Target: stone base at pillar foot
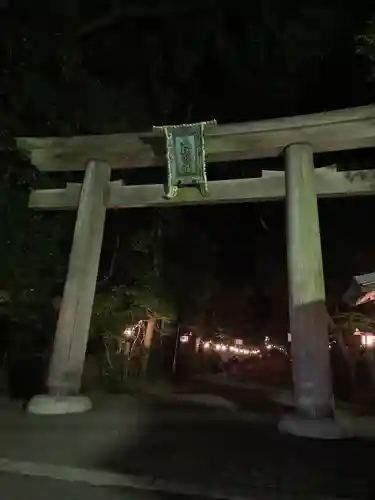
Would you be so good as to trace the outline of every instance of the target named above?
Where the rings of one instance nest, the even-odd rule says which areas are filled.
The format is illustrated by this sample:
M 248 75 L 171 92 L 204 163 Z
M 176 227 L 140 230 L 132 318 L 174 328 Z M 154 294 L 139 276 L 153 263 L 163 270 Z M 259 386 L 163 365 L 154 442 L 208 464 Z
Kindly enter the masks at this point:
M 305 437 L 317 439 L 344 439 L 350 437 L 344 426 L 340 425 L 340 423 L 333 418 L 311 419 L 304 418 L 296 413 L 289 413 L 282 416 L 279 422 L 278 427 L 279 431 L 284 434 L 288 434 L 301 437 Z
M 92 406 L 92 402 L 87 396 L 79 395 L 51 396 L 53 395 L 37 395 L 30 400 L 27 406 L 27 410 L 29 413 L 43 415 L 58 415 L 74 413 L 82 413 L 91 410 Z

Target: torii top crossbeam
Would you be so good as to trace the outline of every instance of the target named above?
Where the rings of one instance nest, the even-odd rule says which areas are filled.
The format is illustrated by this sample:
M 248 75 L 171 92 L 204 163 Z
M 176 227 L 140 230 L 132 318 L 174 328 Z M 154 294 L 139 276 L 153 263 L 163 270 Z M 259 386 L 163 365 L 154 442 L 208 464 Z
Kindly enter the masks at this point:
M 370 147 L 375 147 L 375 105 L 314 114 L 234 124 L 219 125 L 207 131 L 205 135 L 207 158 L 208 162 L 234 161 L 238 160 L 277 157 L 292 143 L 310 143 L 315 153 L 339 151 Z M 33 165 L 41 171 L 83 171 L 89 159 L 98 158 L 109 163 L 113 169 L 156 166 L 165 165 L 165 139 L 151 132 L 146 133 L 78 136 L 73 137 L 17 138 L 17 146 L 28 154 Z

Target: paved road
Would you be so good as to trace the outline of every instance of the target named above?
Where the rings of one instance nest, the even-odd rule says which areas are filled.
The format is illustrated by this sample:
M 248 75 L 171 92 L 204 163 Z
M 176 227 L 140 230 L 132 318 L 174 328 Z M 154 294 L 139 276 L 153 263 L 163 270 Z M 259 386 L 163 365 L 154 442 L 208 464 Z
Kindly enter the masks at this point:
M 367 499 L 373 495 L 374 472 L 370 458 L 374 452 L 374 442 L 357 439 L 338 441 L 318 441 L 279 435 L 275 426 L 268 423 L 255 423 L 224 419 L 222 414 L 185 405 L 169 408 L 165 406 L 143 405 L 130 399 L 117 397 L 96 402 L 94 411 L 84 414 L 49 417 L 29 416 L 16 407 L 0 406 L 0 459 L 52 465 L 58 467 L 74 467 L 94 471 L 100 470 L 121 475 L 157 478 L 174 483 L 200 485 L 202 493 L 217 491 L 253 498 L 302 499 L 340 498 Z M 78 491 L 76 498 L 83 498 L 80 489 L 96 492 L 89 498 L 115 498 L 126 498 L 126 491 L 77 484 L 61 483 L 55 480 L 5 475 L 0 476 L 0 499 L 8 500 L 26 498 L 32 500 L 33 489 L 38 491 L 38 499 L 47 498 L 47 494 L 39 495 L 45 488 L 50 498 L 55 490 L 61 491 L 54 500 L 75 498 L 71 492 Z M 176 499 L 180 497 L 145 492 L 143 498 L 149 500 Z M 137 500 L 140 490 L 131 493 L 131 498 Z M 62 496 L 67 487 L 66 497 Z
M 96 500 L 200 500 L 208 500 L 201 497 L 196 497 L 150 492 L 143 492 L 139 490 L 111 487 L 99 487 L 77 482 L 70 482 L 38 477 L 29 477 L 16 474 L 0 473 L 0 498 L 3 500 L 39 500 L 43 499 L 64 500 L 81 500 L 85 499 Z

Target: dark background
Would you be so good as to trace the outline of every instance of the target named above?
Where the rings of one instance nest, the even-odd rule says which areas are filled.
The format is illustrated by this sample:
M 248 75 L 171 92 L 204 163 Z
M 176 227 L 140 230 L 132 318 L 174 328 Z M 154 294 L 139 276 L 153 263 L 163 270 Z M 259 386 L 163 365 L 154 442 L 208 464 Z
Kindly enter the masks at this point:
M 374 86 L 371 63 L 371 45 L 358 38 L 371 29 L 368 24 L 375 14 L 374 1 L 314 0 L 296 1 L 268 0 L 247 2 L 233 1 L 146 2 L 96 1 L 9 1 L 0 3 L 0 105 L 1 139 L 7 147 L 16 135 L 64 135 L 150 130 L 156 124 L 215 119 L 220 123 L 235 122 L 316 112 L 368 104 L 373 101 Z M 179 277 L 180 309 L 184 310 L 185 322 L 196 321 L 199 299 L 191 309 L 185 305 L 198 293 L 201 277 L 208 268 L 215 283 L 205 304 L 207 329 L 224 328 L 231 334 L 260 338 L 266 333 L 284 338 L 287 330 L 287 296 L 284 203 L 276 202 L 175 209 L 171 243 L 161 252 L 171 260 L 176 252 L 180 257 L 176 267 L 188 266 L 190 277 Z M 334 308 L 354 274 L 373 270 L 375 258 L 375 237 L 372 229 L 373 197 L 319 201 L 328 307 Z M 165 212 L 149 209 L 110 213 L 108 217 L 100 272 L 103 277 L 111 266 L 116 248 L 115 268 L 110 269 L 116 283 L 126 282 L 133 261 L 129 247 L 130 236 L 143 228 L 146 232 Z M 40 282 L 36 273 L 53 275 L 53 269 L 66 267 L 69 244 L 48 251 L 54 233 L 72 229 L 72 216 L 48 214 L 35 222 L 49 228 L 39 233 L 34 227 L 26 245 L 33 245 L 34 258 L 27 266 L 36 270 L 28 282 Z M 25 269 L 20 256 L 15 264 L 15 245 L 22 245 L 20 233 L 28 234 L 28 220 L 19 207 L 9 210 L 10 203 L 14 203 L 14 192 L 2 207 L 2 262 L 6 270 L 3 283 L 16 283 L 9 272 L 10 266 Z M 340 168 L 369 168 L 375 159 L 373 150 L 348 154 L 317 156 L 320 165 L 337 163 Z M 251 176 L 251 172 L 270 161 L 207 166 L 209 179 Z M 28 168 L 26 181 L 19 165 L 2 159 L 2 187 L 8 190 L 16 184 L 32 185 Z M 146 183 L 163 180 L 164 169 L 141 169 L 123 174 L 131 182 Z M 185 227 L 177 236 L 177 226 Z M 208 253 L 206 239 L 213 248 Z

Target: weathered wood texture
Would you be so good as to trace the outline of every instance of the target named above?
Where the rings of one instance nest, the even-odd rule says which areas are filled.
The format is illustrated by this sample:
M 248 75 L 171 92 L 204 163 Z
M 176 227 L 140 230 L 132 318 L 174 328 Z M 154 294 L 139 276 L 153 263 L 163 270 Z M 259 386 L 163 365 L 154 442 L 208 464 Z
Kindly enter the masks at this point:
M 327 316 L 325 302 L 325 290 L 317 199 L 314 187 L 314 171 L 313 152 L 311 146 L 301 144 L 288 147 L 286 151 L 286 193 L 287 223 L 287 250 L 289 297 L 289 311 L 294 389 L 297 411 L 307 418 L 322 418 L 331 417 L 333 413 L 333 399 L 330 366 Z
M 207 161 L 212 162 L 229 161 L 273 157 L 280 155 L 288 145 L 296 143 L 310 143 L 315 153 L 332 151 L 347 150 L 368 147 L 375 147 L 375 105 L 367 106 L 323 113 L 235 124 L 219 125 L 207 131 L 206 136 Z M 111 164 L 112 168 L 119 169 L 138 167 L 158 166 L 166 164 L 164 136 L 153 133 L 141 133 L 137 134 L 124 134 L 42 138 L 17 138 L 17 147 L 28 154 L 32 163 L 41 171 L 82 171 L 89 160 L 98 158 Z
M 169 206 L 267 201 L 285 198 L 285 181 L 283 172 L 270 172 L 264 171 L 262 178 L 256 178 L 215 181 L 209 182 L 209 195 L 203 198 L 197 189 L 189 188 L 181 189 L 177 197 L 169 200 L 165 198 L 165 190 L 163 185 L 124 186 L 120 181 L 111 182 L 110 187 L 107 208 L 137 208 L 147 206 Z M 343 197 L 365 195 L 375 195 L 375 171 L 370 170 L 343 172 L 337 172 L 335 168 L 327 167 L 314 170 L 316 193 L 319 197 Z M 65 189 L 54 189 L 38 190 L 31 193 L 29 203 L 30 208 L 37 209 L 43 209 L 72 210 L 77 209 L 81 190 L 81 184 L 68 184 Z
M 87 167 L 83 186 L 79 193 L 78 199 L 79 205 L 74 233 L 67 277 L 55 336 L 53 353 L 51 358 L 48 385 L 50 392 L 56 394 L 66 393 L 70 394 L 79 393 L 81 382 L 81 376 L 83 368 L 97 278 L 97 274 L 101 250 L 106 211 L 108 188 L 111 172 L 111 167 L 107 163 L 91 161 Z

